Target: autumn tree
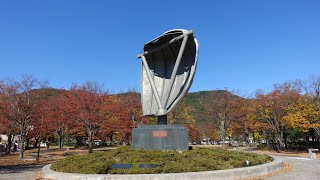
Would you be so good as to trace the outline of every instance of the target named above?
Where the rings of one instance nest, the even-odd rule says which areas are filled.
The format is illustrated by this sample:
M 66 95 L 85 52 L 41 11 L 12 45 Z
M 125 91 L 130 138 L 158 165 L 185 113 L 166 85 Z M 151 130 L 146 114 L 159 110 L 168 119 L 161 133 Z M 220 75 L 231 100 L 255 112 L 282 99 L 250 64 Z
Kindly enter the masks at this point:
M 108 123 L 103 124 L 101 130 L 101 134 L 109 139 L 109 141 L 113 142 L 116 136 L 118 138 L 116 139 L 124 142 L 127 142 L 131 141 L 132 128 L 136 127 L 137 123 L 141 123 L 141 116 L 140 118 L 141 110 L 141 106 L 139 94 L 131 91 L 131 92 L 107 96 L 105 99 L 103 109 L 103 116 L 108 119 Z
M 194 124 L 186 124 L 185 126 L 188 130 L 188 136 L 190 137 L 188 137 L 190 141 L 199 141 L 200 137 L 200 133 L 197 126 Z
M 58 140 L 59 148 L 59 149 L 63 151 L 64 139 L 67 133 L 71 128 L 71 127 L 75 127 L 72 122 L 71 120 L 73 116 L 72 112 L 72 108 L 69 103 L 69 99 L 67 97 L 69 92 L 64 91 L 64 92 L 60 94 L 50 98 L 46 100 L 45 109 L 46 109 L 45 114 L 45 118 L 46 122 L 45 124 L 48 128 L 51 131 L 55 134 Z
M 206 137 L 212 140 L 219 141 L 220 139 L 220 135 L 219 131 L 214 123 L 209 123 L 207 124 L 196 124 L 196 127 L 199 133 L 199 137 L 198 137 L 197 141 L 201 139 L 199 138 Z
M 188 132 L 189 140 L 194 141 L 199 141 L 200 137 L 200 133 L 196 124 L 196 121 L 193 115 L 194 109 L 184 101 L 181 101 L 174 109 L 173 111 L 168 114 L 168 124 L 177 124 L 184 125 L 188 130 Z
M 4 81 L 1 80 L 0 83 L 0 133 L 2 134 L 6 134 L 8 137 L 8 145 L 6 151 L 7 155 L 11 153 L 11 149 L 13 136 L 17 134 L 18 133 L 16 128 L 14 122 L 9 120 L 7 117 L 7 116 L 9 113 L 9 108 L 7 108 L 7 104 L 8 105 L 6 100 L 7 98 L 7 92 L 8 90 Z
M 289 83 L 282 83 L 284 84 L 274 86 L 274 90 L 267 94 L 258 93 L 256 97 L 257 99 L 255 108 L 255 119 L 260 120 L 267 123 L 271 128 L 277 144 L 277 150 L 280 151 L 285 145 L 285 139 L 284 134 L 288 126 L 284 120 L 284 118 L 288 113 L 287 108 L 291 105 L 297 102 L 297 101 L 300 96 L 300 89 L 296 89 Z
M 6 134 L 8 138 L 8 144 L 6 148 L 6 154 L 10 154 L 11 152 L 12 141 L 15 134 L 16 136 L 17 132 L 17 131 L 14 125 L 13 123 L 12 125 L 12 121 L 10 121 L 0 114 L 0 134 Z
M 38 119 L 37 112 L 37 108 L 39 108 L 40 103 L 41 99 L 44 95 L 41 93 L 32 90 L 37 88 L 41 88 L 45 87 L 46 83 L 41 82 L 31 76 L 23 76 L 20 81 L 13 80 L 4 82 L 1 92 L 2 92 L 3 100 L 2 100 L 5 106 L 3 106 L 1 111 L 8 122 L 9 121 L 13 126 L 13 130 L 14 129 L 18 130 L 18 134 L 20 139 L 21 144 L 20 159 L 24 159 L 24 154 L 25 144 L 29 131 L 34 128 L 34 124 Z
M 72 115 L 73 122 L 74 126 L 82 127 L 86 134 L 88 138 L 88 152 L 91 153 L 93 152 L 93 142 L 94 138 L 99 131 L 102 124 L 107 122 L 102 115 L 101 111 L 103 106 L 103 96 L 106 94 L 102 90 L 101 86 L 98 83 L 89 81 L 80 86 L 75 85 L 70 89 L 70 93 L 68 96 L 68 101 L 70 104 L 70 115 Z
M 191 124 L 195 125 L 195 119 L 193 116 L 191 107 L 184 101 L 182 101 L 175 107 L 173 111 L 168 114 L 168 124 L 187 124 L 191 125 Z
M 231 120 L 230 128 L 233 136 L 237 135 L 238 137 L 242 137 L 247 145 L 249 144 L 249 137 L 252 132 L 253 137 L 254 136 L 252 126 L 253 123 L 249 117 L 250 105 L 251 100 L 243 98 L 235 98 L 234 101 L 234 107 L 235 105 L 234 113 L 234 117 L 232 122 Z
M 306 137 L 307 144 L 309 144 L 309 136 L 319 138 L 320 130 L 320 75 L 312 75 L 306 80 L 298 80 L 294 81 L 295 85 L 302 89 L 303 94 L 295 104 L 291 104 L 287 109 L 288 115 L 283 118 L 289 126 L 294 129 L 302 131 Z
M 314 74 L 309 77 L 309 79 L 305 80 L 300 80 L 296 81 L 298 85 L 299 84 L 301 86 L 305 93 L 305 102 L 301 104 L 305 104 L 307 103 L 309 108 L 311 108 L 314 113 L 316 113 L 315 111 L 319 112 L 320 106 L 320 75 L 318 75 Z M 318 137 L 320 134 L 320 128 L 315 126 L 311 126 L 310 128 L 314 129 Z M 315 118 L 310 118 L 314 121 Z
M 305 80 L 297 80 L 293 82 L 302 89 L 306 95 L 310 96 L 313 100 L 318 101 L 320 101 L 320 75 L 314 75 L 316 74 L 309 76 L 309 79 Z
M 288 108 L 288 114 L 283 118 L 288 125 L 293 128 L 299 128 L 305 131 L 307 131 L 310 129 L 319 129 L 320 127 L 320 107 L 313 101 L 308 97 L 302 96 L 295 104 L 291 104 Z
M 226 134 L 229 129 L 232 120 L 234 120 L 236 114 L 237 104 L 235 100 L 236 97 L 231 93 L 227 91 L 222 91 L 218 94 L 211 94 L 207 99 L 204 106 L 205 106 L 206 113 L 207 117 L 211 119 L 213 123 L 213 125 L 217 128 L 219 132 L 220 138 L 224 143 L 225 141 Z
M 3 93 L 1 91 L 0 96 L 0 134 L 6 134 L 8 138 L 8 144 L 6 148 L 6 154 L 10 154 L 11 152 L 12 141 L 14 136 L 15 135 L 19 132 L 18 131 L 15 126 L 14 122 L 9 120 L 6 115 L 8 114 L 6 105 Z M 4 88 L 0 88 L 0 91 L 4 90 L 2 89 Z

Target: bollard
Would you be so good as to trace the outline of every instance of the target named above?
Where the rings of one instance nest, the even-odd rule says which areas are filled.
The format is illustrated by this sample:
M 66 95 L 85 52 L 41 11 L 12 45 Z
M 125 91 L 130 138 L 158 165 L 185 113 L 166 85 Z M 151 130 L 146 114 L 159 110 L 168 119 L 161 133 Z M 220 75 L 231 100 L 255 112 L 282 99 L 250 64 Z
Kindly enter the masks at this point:
M 320 149 L 308 149 L 309 154 L 309 158 L 312 159 L 316 158 L 316 152 L 320 151 L 318 150 Z

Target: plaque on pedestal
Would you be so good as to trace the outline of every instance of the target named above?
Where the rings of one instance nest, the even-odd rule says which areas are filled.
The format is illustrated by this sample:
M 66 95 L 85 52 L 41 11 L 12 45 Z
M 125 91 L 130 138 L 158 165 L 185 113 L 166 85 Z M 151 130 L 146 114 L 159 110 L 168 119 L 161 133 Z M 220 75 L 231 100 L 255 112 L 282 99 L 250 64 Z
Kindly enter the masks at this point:
M 157 150 L 172 150 L 183 151 L 188 150 L 188 129 L 183 126 L 177 125 L 146 125 L 142 126 L 138 126 L 138 127 L 133 129 L 132 140 L 132 145 L 134 149 Z

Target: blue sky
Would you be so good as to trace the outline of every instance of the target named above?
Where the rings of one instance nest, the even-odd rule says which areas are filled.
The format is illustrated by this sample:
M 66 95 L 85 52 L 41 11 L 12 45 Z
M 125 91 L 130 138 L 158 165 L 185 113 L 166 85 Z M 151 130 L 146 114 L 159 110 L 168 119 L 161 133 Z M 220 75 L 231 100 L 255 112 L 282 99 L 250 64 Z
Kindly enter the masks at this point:
M 199 44 L 199 64 L 191 91 L 222 89 L 227 88 L 250 93 L 258 89 L 270 90 L 273 84 L 299 78 L 306 79 L 310 74 L 320 74 L 320 1 L 314 0 L 284 0 L 252 1 L 244 0 L 239 1 L 217 0 L 204 2 L 196 1 L 110 1 L 96 0 L 92 1 L 70 0 L 66 1 L 58 0 L 46 1 L 40 0 L 16 1 L 2 0 L 0 4 L 0 79 L 9 77 L 18 78 L 23 74 L 31 74 L 42 80 L 48 80 L 51 86 L 57 88 L 69 88 L 72 83 L 80 83 L 88 80 L 97 81 L 103 84 L 113 93 L 133 88 L 140 91 L 140 60 L 135 57 L 141 52 L 144 43 L 168 30 L 176 28 L 182 28 L 195 31 Z

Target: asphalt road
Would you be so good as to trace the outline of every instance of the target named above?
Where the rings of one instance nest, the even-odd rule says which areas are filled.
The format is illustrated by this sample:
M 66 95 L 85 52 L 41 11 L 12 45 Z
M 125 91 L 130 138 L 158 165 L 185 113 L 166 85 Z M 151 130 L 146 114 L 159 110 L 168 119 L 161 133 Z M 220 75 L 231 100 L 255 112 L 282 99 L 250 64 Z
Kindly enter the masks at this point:
M 45 165 L 25 165 L 23 166 L 15 166 L 0 168 L 0 180 L 33 180 L 37 172 L 41 171 L 41 168 Z

